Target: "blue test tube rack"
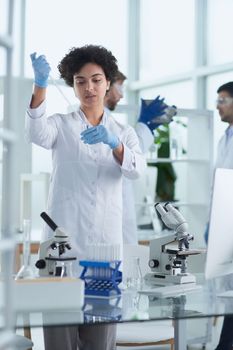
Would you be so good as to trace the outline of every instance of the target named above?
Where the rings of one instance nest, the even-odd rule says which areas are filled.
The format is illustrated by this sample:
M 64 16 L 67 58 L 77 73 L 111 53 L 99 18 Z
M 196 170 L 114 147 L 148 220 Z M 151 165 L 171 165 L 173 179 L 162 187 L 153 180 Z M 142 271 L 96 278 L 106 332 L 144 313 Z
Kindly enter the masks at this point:
M 117 260 L 109 261 L 99 261 L 85 260 L 81 260 L 79 263 L 83 268 L 80 278 L 85 281 L 85 295 L 90 296 L 113 297 L 117 296 L 121 294 L 121 292 L 118 286 L 122 279 L 122 273 L 119 268 L 121 261 Z

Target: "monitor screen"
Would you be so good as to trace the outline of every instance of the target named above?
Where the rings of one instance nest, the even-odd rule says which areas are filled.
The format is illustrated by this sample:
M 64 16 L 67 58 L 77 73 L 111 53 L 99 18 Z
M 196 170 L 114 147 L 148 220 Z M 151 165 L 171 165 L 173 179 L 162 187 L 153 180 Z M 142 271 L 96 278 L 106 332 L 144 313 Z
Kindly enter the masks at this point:
M 213 193 L 211 208 L 209 232 L 206 263 L 205 274 L 207 279 L 225 275 L 233 273 L 233 169 L 219 169 L 216 170 L 215 175 Z

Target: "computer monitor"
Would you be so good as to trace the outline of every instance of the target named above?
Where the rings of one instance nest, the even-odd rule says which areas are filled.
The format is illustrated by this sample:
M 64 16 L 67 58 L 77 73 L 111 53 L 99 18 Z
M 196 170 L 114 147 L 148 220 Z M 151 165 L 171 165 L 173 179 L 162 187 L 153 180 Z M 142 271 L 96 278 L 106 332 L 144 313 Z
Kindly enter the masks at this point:
M 211 209 L 208 244 L 205 273 L 206 278 L 208 279 L 233 273 L 233 169 L 219 169 L 216 170 L 215 176 Z

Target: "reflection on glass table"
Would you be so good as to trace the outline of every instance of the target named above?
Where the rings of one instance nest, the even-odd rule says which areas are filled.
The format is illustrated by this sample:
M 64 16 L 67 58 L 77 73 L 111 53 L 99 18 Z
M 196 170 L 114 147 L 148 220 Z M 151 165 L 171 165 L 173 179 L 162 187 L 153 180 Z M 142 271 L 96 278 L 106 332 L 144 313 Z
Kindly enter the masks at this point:
M 61 311 L 48 311 L 44 310 L 33 312 L 18 312 L 17 317 L 17 328 L 21 328 L 27 326 L 34 327 L 53 326 L 57 325 L 64 326 L 85 324 L 116 323 L 146 321 L 173 320 L 175 336 L 175 350 L 182 350 L 186 349 L 186 324 L 187 320 L 195 320 L 207 318 L 214 316 L 221 316 L 227 314 L 233 314 L 233 299 L 229 303 L 229 300 L 225 301 L 225 298 L 218 298 L 214 283 L 204 282 L 202 290 L 191 291 L 185 295 L 175 297 L 157 298 L 153 296 L 143 295 L 134 290 L 124 290 L 119 298 L 86 298 L 83 309 L 76 309 L 74 308 Z M 26 314 L 31 316 L 25 318 Z
M 46 325 L 60 324 L 63 325 L 89 323 L 90 319 L 85 317 L 87 314 L 105 316 L 101 319 L 95 321 L 98 322 L 108 322 L 113 319 L 122 321 L 141 320 L 149 319 L 150 320 L 155 320 L 172 318 L 178 320 L 181 318 L 200 317 L 205 317 L 229 314 L 233 314 L 233 297 L 230 302 L 224 298 L 218 297 L 213 283 L 205 283 L 202 289 L 188 292 L 187 294 L 175 297 L 159 298 L 149 295 L 142 295 L 137 292 L 128 290 L 122 292 L 121 297 L 108 299 L 102 298 L 85 298 L 85 303 L 83 309 L 75 309 L 75 308 L 64 310 L 60 312 L 51 310 L 52 311 L 40 310 L 32 311 L 28 310 L 27 313 L 30 313 L 30 326 L 37 327 L 44 325 L 38 315 L 43 313 L 51 317 L 46 320 Z M 26 312 L 18 312 L 19 320 L 18 327 L 24 326 L 20 321 L 20 316 Z M 80 318 L 74 316 L 79 314 L 85 316 Z M 137 311 L 137 317 L 134 316 Z M 225 309 L 225 304 L 228 307 Z M 147 312 L 147 318 L 145 316 Z

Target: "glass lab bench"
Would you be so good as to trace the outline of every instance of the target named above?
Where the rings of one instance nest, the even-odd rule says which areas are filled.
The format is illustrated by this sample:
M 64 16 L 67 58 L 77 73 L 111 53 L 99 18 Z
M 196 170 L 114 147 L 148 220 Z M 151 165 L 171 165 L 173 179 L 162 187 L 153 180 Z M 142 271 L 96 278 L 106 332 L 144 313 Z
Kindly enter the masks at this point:
M 175 350 L 183 350 L 187 348 L 186 329 L 187 320 L 200 320 L 200 319 L 226 315 L 233 315 L 233 298 L 219 297 L 214 282 L 206 282 L 201 275 L 202 285 L 201 289 L 188 292 L 184 295 L 162 298 L 157 298 L 152 295 L 142 294 L 135 290 L 124 290 L 120 297 L 107 299 L 95 297 L 91 298 L 86 298 L 82 309 L 73 310 L 51 311 L 41 310 L 41 312 L 21 312 L 17 314 L 17 319 L 16 328 L 30 327 L 57 326 L 71 326 L 83 324 L 118 323 L 151 321 L 172 320 L 174 327 Z

